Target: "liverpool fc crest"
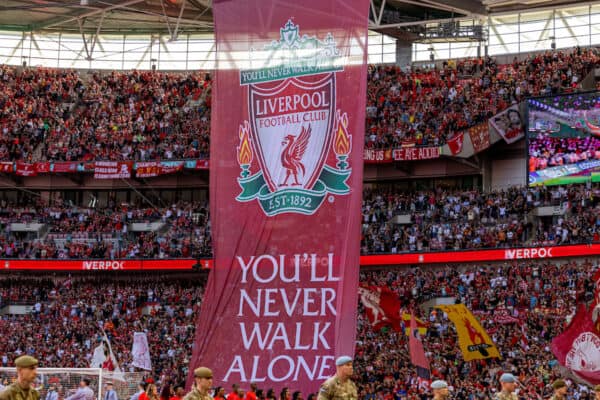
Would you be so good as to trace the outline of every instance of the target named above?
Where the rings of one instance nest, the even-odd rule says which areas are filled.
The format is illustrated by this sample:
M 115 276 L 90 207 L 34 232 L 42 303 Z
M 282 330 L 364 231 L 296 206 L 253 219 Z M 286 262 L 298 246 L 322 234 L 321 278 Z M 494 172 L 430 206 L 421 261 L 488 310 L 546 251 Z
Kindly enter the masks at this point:
M 342 70 L 340 54 L 330 33 L 323 41 L 306 35 L 299 37 L 299 28 L 289 20 L 280 31 L 280 41 L 274 41 L 264 48 L 268 55 L 261 68 L 240 71 L 240 83 L 247 89 L 248 119 L 240 125 L 237 153 L 241 171 L 238 182 L 242 190 L 236 200 L 244 202 L 257 200 L 265 213 L 269 216 L 287 212 L 311 215 L 318 209 L 329 194 L 343 195 L 351 192 L 346 182 L 352 172 L 347 160 L 351 149 L 351 137 L 348 133 L 348 116 L 336 108 L 336 73 Z

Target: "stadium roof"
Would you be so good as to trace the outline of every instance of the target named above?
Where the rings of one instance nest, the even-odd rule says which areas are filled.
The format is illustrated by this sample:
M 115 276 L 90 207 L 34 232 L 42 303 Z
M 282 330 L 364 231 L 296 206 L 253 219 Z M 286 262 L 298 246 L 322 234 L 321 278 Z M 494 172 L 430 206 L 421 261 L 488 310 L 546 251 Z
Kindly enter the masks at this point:
M 10 0 L 4 0 L 0 6 L 0 30 L 29 31 L 47 31 L 81 33 L 169 33 L 174 39 L 181 32 L 192 33 L 213 32 L 213 19 L 211 7 L 212 0 Z M 399 37 L 402 32 L 411 32 L 410 27 L 422 25 L 426 22 L 446 22 L 461 18 L 485 19 L 489 14 L 524 11 L 537 7 L 591 4 L 573 0 L 370 0 L 370 28 Z
M 210 0 L 18 0 L 4 0 L 0 6 L 0 30 L 29 31 L 82 32 L 121 33 L 169 33 L 175 37 L 182 32 L 213 32 L 213 20 Z

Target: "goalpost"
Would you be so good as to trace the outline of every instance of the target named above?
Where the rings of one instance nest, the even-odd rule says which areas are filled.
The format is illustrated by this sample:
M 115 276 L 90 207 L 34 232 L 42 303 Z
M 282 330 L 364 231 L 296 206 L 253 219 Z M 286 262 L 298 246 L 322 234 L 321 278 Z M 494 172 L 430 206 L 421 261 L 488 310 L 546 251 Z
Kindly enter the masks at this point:
M 58 394 L 58 399 L 62 400 L 75 393 L 84 377 L 90 380 L 90 386 L 95 395 L 97 400 L 103 400 L 104 396 L 106 383 L 112 383 L 119 400 L 129 400 L 133 394 L 138 391 L 138 385 L 142 380 L 144 376 L 144 372 L 127 372 L 119 373 L 104 371 L 99 368 L 38 368 L 36 381 L 33 386 L 37 389 L 40 394 L 40 400 L 44 400 L 51 385 L 54 387 Z M 0 382 L 4 384 L 10 384 L 16 381 L 17 376 L 15 367 L 0 367 Z

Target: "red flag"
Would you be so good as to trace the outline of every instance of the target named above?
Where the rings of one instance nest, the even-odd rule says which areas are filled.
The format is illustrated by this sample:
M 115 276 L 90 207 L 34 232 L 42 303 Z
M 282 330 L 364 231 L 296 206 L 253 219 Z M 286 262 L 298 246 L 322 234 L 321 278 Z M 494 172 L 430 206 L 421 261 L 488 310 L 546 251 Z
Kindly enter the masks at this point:
M 571 323 L 563 333 L 553 339 L 551 347 L 553 352 L 560 364 L 571 370 L 575 375 L 593 385 L 600 384 L 600 340 L 599 333 L 592 320 L 592 309 L 588 310 L 584 305 L 580 305 Z
M 401 305 L 397 294 L 393 292 L 388 288 L 384 287 L 372 287 L 368 288 L 360 287 L 359 292 L 361 301 L 366 310 L 367 317 L 375 329 L 380 329 L 385 326 L 390 326 L 397 331 L 401 331 Z
M 461 152 L 462 150 L 464 138 L 464 131 L 457 134 L 447 141 L 447 143 L 452 154 L 453 155 L 455 155 Z
M 430 369 L 429 362 L 426 356 L 418 329 L 417 328 L 416 320 L 413 313 L 411 313 L 411 321 L 410 325 L 411 329 L 411 334 L 409 338 L 409 348 L 411 360 L 412 364 L 416 366 L 417 370 L 417 374 L 420 378 L 430 380 Z

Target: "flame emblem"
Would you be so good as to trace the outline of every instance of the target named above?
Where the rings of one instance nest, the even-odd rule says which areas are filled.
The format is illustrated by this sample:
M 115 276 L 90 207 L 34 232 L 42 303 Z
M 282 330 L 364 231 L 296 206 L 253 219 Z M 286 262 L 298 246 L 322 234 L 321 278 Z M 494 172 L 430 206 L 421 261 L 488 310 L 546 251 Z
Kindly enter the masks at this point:
M 249 131 L 249 124 L 246 120 L 240 127 L 239 132 L 240 144 L 237 148 L 238 161 L 240 165 L 247 165 L 251 163 L 253 159 L 253 154 L 252 149 L 250 144 Z
M 337 156 L 347 156 L 351 150 L 351 140 L 352 136 L 348 134 L 348 120 L 347 113 L 341 114 L 338 109 L 338 123 L 337 132 L 335 136 L 334 143 L 334 151 Z

